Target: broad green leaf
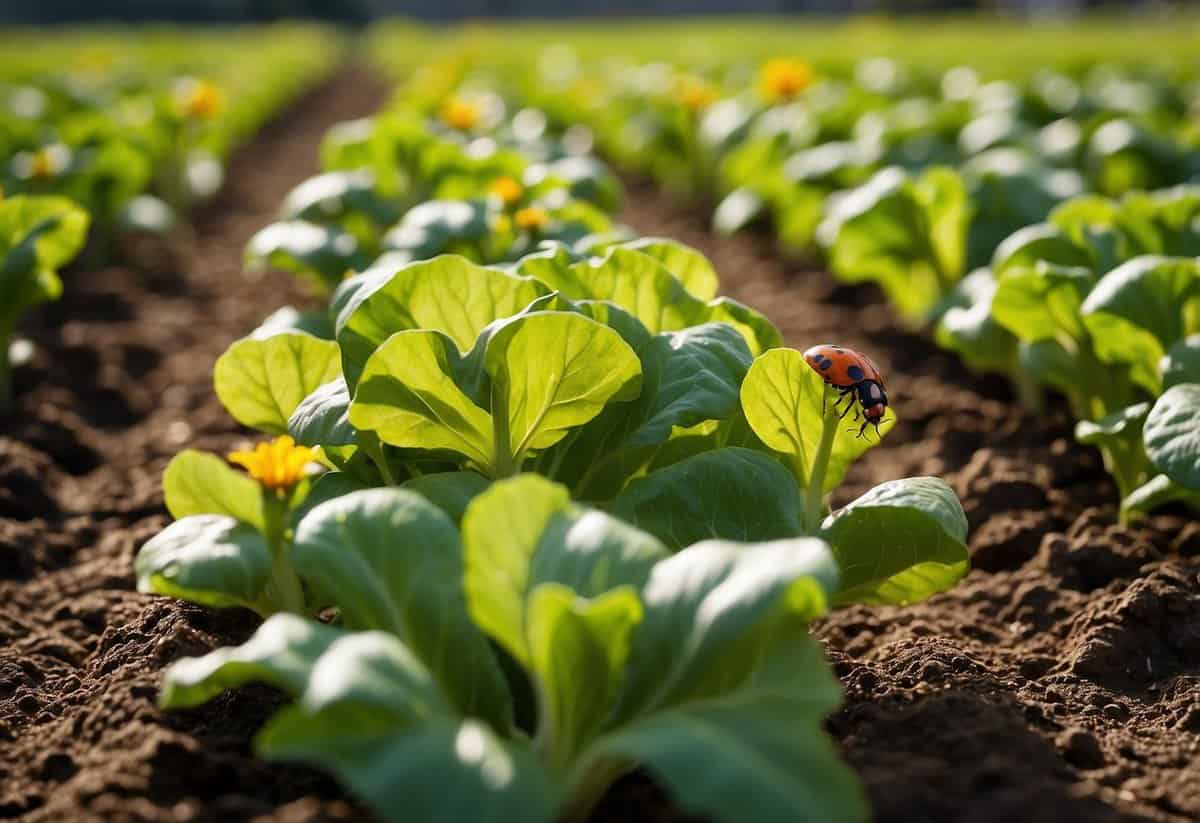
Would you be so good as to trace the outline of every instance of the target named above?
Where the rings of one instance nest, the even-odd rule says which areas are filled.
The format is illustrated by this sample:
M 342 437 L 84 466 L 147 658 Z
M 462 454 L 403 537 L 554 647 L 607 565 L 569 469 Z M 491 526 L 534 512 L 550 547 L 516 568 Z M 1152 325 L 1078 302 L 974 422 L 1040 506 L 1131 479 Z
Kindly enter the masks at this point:
M 201 705 L 224 691 L 253 681 L 267 683 L 297 695 L 304 691 L 316 662 L 346 633 L 321 623 L 290 614 L 277 614 L 267 619 L 246 642 L 238 646 L 223 647 L 201 657 L 186 658 L 173 663 L 165 675 L 158 703 L 165 708 L 187 708 Z
M 525 475 L 497 482 L 471 502 L 463 519 L 462 532 L 466 555 L 465 587 L 471 615 L 479 626 L 503 645 L 518 661 L 529 663 L 525 616 L 529 594 L 542 583 L 557 583 L 568 587 L 581 597 L 595 597 L 624 585 L 641 586 L 656 561 L 665 556 L 667 551 L 655 538 L 603 513 L 571 504 L 566 488 L 535 475 Z
M 991 268 L 998 279 L 1026 270 L 1036 269 L 1039 263 L 1046 263 L 1067 269 L 1082 268 L 1094 271 L 1096 262 L 1086 248 L 1077 245 L 1060 228 L 1048 223 L 1024 227 L 1006 238 L 995 250 Z
M 480 721 L 438 718 L 399 732 L 383 727 L 367 713 L 344 709 L 274 721 L 259 739 L 262 752 L 270 758 L 316 764 L 329 770 L 358 797 L 371 806 L 379 820 L 394 823 L 417 821 L 469 821 L 481 823 L 507 823 L 520 820 L 530 823 L 552 823 L 559 792 L 527 743 L 502 739 Z
M 770 669 L 766 653 L 779 620 L 805 622 L 823 614 L 838 585 L 838 567 L 828 545 L 816 538 L 800 538 L 753 544 L 716 541 L 701 542 L 657 563 L 642 589 L 643 621 L 636 633 L 621 698 L 609 722 L 612 728 L 652 711 L 727 694 L 763 665 Z
M 801 486 L 806 486 L 812 470 L 812 462 L 821 437 L 825 388 L 822 379 L 804 360 L 800 352 L 790 349 L 775 349 L 758 356 L 742 383 L 741 402 L 747 421 L 764 444 L 785 458 Z M 855 437 L 852 432 L 839 431 L 835 436 L 822 491 L 829 492 L 839 485 L 851 463 L 877 442 Z M 880 426 L 880 435 L 886 435 L 896 420 L 890 409 Z
M 89 218 L 87 213 L 65 197 L 19 195 L 0 200 L 0 333 L 11 333 L 19 315 L 32 306 L 45 300 L 56 299 L 62 293 L 62 283 L 55 271 L 76 256 L 86 240 Z
M 957 261 L 954 269 L 946 269 L 943 254 L 951 255 L 965 240 L 952 241 L 951 235 L 962 222 L 961 206 L 944 177 L 949 171 L 942 172 L 918 195 L 916 188 L 900 168 L 883 169 L 862 186 L 847 193 L 831 207 L 817 234 L 827 247 L 830 270 L 840 279 L 850 282 L 876 281 L 901 313 L 912 318 L 922 318 L 930 312 L 961 273 L 962 261 Z M 932 213 L 926 209 L 925 201 L 936 208 L 937 225 L 931 223 Z
M 571 429 L 586 423 L 598 414 L 607 402 L 628 400 L 639 395 L 642 371 L 636 355 L 613 329 L 574 313 L 538 312 L 517 319 L 495 333 L 486 347 L 485 368 L 493 383 L 492 411 L 507 434 L 507 450 L 502 443 L 494 444 L 516 467 L 527 450 L 551 447 Z
M 970 368 L 980 371 L 1006 371 L 1012 368 L 1016 359 L 1016 341 L 1012 333 L 997 323 L 992 313 L 992 303 L 998 285 L 988 269 L 979 269 L 960 281 L 950 299 L 953 303 L 940 317 L 935 332 L 937 344 L 958 354 Z
M 469 471 L 427 473 L 402 483 L 403 488 L 419 493 L 449 516 L 456 523 L 460 523 L 470 502 L 490 486 L 490 481 L 478 473 Z
M 1200 511 L 1200 492 L 1184 488 L 1176 484 L 1165 474 L 1158 474 L 1131 492 L 1122 500 L 1120 509 L 1123 518 L 1132 519 L 1162 506 L 1177 502 L 1182 502 Z
M 709 302 L 705 322 L 720 322 L 730 324 L 742 334 L 753 355 L 757 356 L 767 350 L 783 346 L 783 336 L 777 327 L 761 313 L 731 298 L 721 297 Z
M 1191 259 L 1142 256 L 1129 261 L 1110 272 L 1098 281 L 1082 306 L 1083 320 L 1091 334 L 1096 353 L 1104 361 L 1130 364 L 1134 380 L 1154 394 L 1160 391 L 1159 363 L 1169 346 L 1200 328 L 1200 263 Z
M 245 473 L 233 467 L 214 454 L 188 449 L 177 454 L 168 465 L 163 474 L 163 489 L 166 507 L 175 519 L 202 514 L 214 514 L 227 515 L 260 531 L 264 529 L 261 486 Z
M 514 315 L 547 291 L 536 280 L 481 266 L 457 255 L 443 255 L 430 260 L 409 264 L 398 269 L 378 268 L 359 287 L 340 312 L 337 333 L 347 379 L 354 386 L 364 365 L 375 350 L 395 332 L 418 329 L 439 331 L 448 336 L 461 352 L 470 350 L 485 327 L 496 320 Z
M 458 531 L 448 516 L 417 493 L 399 489 L 371 489 L 347 494 L 317 506 L 298 524 L 291 560 L 298 573 L 339 611 L 344 625 L 351 630 L 380 629 L 396 634 L 432 672 L 462 715 L 481 717 L 501 730 L 511 723 L 509 699 L 503 676 L 484 636 L 471 624 L 462 587 L 463 569 L 462 549 Z
M 731 672 L 726 689 L 710 696 L 679 702 L 665 709 L 636 719 L 598 740 L 587 753 L 593 757 L 640 763 L 670 789 L 673 801 L 687 812 L 720 821 L 752 820 L 767 823 L 834 821 L 860 823 L 869 819 L 869 806 L 853 771 L 842 763 L 833 744 L 824 733 L 821 723 L 841 702 L 841 691 L 817 643 L 808 636 L 804 619 L 762 620 L 781 626 L 759 632 L 774 636 L 755 640 L 763 644 L 761 665 L 740 682 Z
M 1144 436 L 1146 452 L 1154 466 L 1176 484 L 1190 490 L 1200 490 L 1200 383 L 1177 384 L 1166 391 L 1154 404 L 1144 424 Z
M 1172 344 L 1159 364 L 1159 369 L 1164 389 L 1183 383 L 1200 383 L 1200 334 L 1195 334 Z
M 1082 420 L 1075 424 L 1075 437 L 1078 442 L 1090 445 L 1105 446 L 1112 445 L 1116 442 L 1136 443 L 1141 441 L 1143 425 L 1151 407 L 1150 402 L 1143 402 L 1123 408 L 1097 421 Z
M 657 260 L 693 295 L 701 300 L 706 301 L 715 298 L 719 287 L 718 276 L 710 261 L 696 249 L 667 238 L 647 237 L 623 244 L 623 246 L 648 255 Z
M 283 434 L 289 431 L 289 419 L 298 406 L 317 388 L 338 378 L 341 370 L 338 345 L 334 342 L 299 332 L 277 334 L 263 339 L 245 338 L 234 343 L 218 358 L 214 368 L 214 388 L 219 400 L 234 419 L 248 427 L 272 434 Z
M 825 518 L 820 534 L 831 546 L 840 570 L 840 587 L 833 597 L 835 603 L 912 604 L 949 588 L 968 572 L 967 520 L 955 493 L 939 478 L 917 477 L 885 482 Z
M 690 428 L 710 420 L 724 420 L 739 412 L 739 388 L 752 359 L 742 336 L 728 325 L 711 323 L 685 330 L 658 334 L 639 351 L 643 374 L 641 393 L 636 399 L 624 404 L 611 404 L 565 445 L 567 453 L 556 474 L 582 498 L 608 500 L 619 491 L 629 476 L 652 457 L 656 449 L 671 438 L 673 430 Z
M 243 606 L 262 611 L 261 598 L 271 573 L 272 563 L 271 552 L 261 532 L 228 516 L 213 514 L 198 514 L 177 520 L 146 543 L 139 551 L 135 563 L 139 591 L 167 595 L 211 606 Z
M 940 270 L 950 282 L 956 281 L 962 276 L 966 257 L 967 232 L 971 216 L 971 209 L 962 177 L 955 170 L 945 167 L 931 167 L 913 182 L 913 194 L 923 208 L 928 225 L 930 242 L 937 258 Z
M 287 422 L 287 430 L 300 445 L 331 447 L 356 445 L 357 433 L 349 420 L 351 398 L 344 378 L 340 376 L 314 389 L 296 406 Z
M 695 455 L 634 481 L 613 503 L 613 514 L 658 537 L 674 551 L 709 538 L 752 542 L 791 537 L 803 533 L 802 497 L 794 479 L 779 462 L 761 453 L 742 448 L 725 448 Z
M 337 227 L 326 226 L 300 220 L 291 220 L 272 224 L 260 230 L 250 239 L 245 256 L 247 268 L 256 269 L 272 268 L 310 276 L 326 290 L 332 290 L 347 271 L 361 269 L 367 261 L 355 237 Z
M 0 280 L 0 285 L 7 285 L 3 280 L 19 271 L 32 271 L 36 269 L 57 270 L 72 260 L 84 245 L 89 224 L 89 214 L 66 197 L 17 195 L 0 201 Z
M 1068 338 L 1078 341 L 1085 339 L 1086 333 L 1080 314 L 1080 309 L 1095 280 L 1091 271 L 1085 268 L 1071 268 L 1045 263 L 1037 263 L 1030 266 L 1011 269 L 1009 273 L 998 279 L 991 303 L 992 317 L 1003 327 L 1023 341 L 1030 342 Z
M 358 429 L 373 431 L 385 442 L 400 447 L 450 450 L 463 455 L 481 467 L 490 467 L 493 459 L 492 423 L 488 412 L 476 405 L 455 382 L 452 371 L 460 356 L 452 340 L 440 332 L 414 330 L 395 333 L 371 355 L 364 368 L 349 411 L 349 422 Z
M 544 713 L 539 719 L 541 738 L 547 742 L 549 762 L 558 766 L 567 765 L 602 725 L 621 684 L 629 652 L 631 635 L 642 617 L 642 607 L 635 590 L 627 586 L 614 589 L 591 600 L 578 597 L 571 589 L 560 584 L 547 583 L 538 586 L 530 595 L 526 616 L 530 668 L 539 686 Z
M 553 283 L 547 284 L 573 299 L 610 300 L 634 315 L 653 333 L 681 329 L 702 321 L 706 308 L 704 302 L 689 293 L 680 280 L 676 279 L 663 263 L 651 256 L 628 248 L 613 247 L 603 257 L 574 263 Z

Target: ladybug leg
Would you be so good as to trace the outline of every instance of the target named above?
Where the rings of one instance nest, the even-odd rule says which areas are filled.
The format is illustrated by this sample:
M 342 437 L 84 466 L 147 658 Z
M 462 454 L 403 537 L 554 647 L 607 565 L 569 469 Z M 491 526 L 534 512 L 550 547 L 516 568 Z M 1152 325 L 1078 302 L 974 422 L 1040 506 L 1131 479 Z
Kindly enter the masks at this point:
M 855 409 L 855 404 L 853 400 L 851 401 L 840 414 L 838 419 L 841 420 L 847 416 L 851 410 Z M 856 420 L 857 418 L 857 411 L 856 413 Z M 843 395 L 844 397 L 849 395 Z

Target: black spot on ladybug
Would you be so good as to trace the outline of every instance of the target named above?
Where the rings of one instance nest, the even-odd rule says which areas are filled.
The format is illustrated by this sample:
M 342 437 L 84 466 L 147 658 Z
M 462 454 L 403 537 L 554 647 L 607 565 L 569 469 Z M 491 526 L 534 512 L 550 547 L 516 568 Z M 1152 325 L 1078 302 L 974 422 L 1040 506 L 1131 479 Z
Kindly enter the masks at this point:
M 832 360 L 827 358 L 820 360 L 818 364 L 821 370 L 828 370 L 832 365 Z
M 847 368 L 847 373 L 850 379 L 857 382 L 864 378 L 864 372 L 858 365 L 852 365 Z

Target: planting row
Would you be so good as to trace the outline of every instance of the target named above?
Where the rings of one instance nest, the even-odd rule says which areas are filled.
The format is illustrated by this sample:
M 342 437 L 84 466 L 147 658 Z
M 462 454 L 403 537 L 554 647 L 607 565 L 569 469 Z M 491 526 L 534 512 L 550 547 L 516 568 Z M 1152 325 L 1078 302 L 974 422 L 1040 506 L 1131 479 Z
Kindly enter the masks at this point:
M 0 65 L 0 413 L 12 407 L 10 371 L 14 362 L 30 356 L 26 346 L 9 347 L 21 316 L 32 306 L 58 297 L 63 286 L 57 272 L 89 242 L 98 263 L 111 257 L 116 236 L 129 233 L 167 234 L 187 208 L 215 193 L 222 183 L 227 155 L 299 94 L 330 71 L 340 50 L 334 36 L 318 28 L 282 27 L 195 35 L 164 31 L 131 37 L 125 32 L 57 38 L 32 54 L 17 43 L 30 35 L 15 36 Z
M 967 571 L 966 518 L 951 488 L 931 476 L 888 481 L 834 512 L 825 503 L 852 463 L 893 427 L 884 382 L 867 357 L 832 344 L 792 351 L 762 313 L 718 294 L 718 275 L 701 253 L 668 239 L 635 237 L 612 219 L 622 194 L 613 174 L 591 155 L 589 134 L 479 87 L 447 96 L 404 95 L 376 117 L 337 126 L 322 145 L 323 174 L 298 186 L 247 249 L 248 263 L 293 270 L 329 300 L 323 311 L 280 309 L 215 363 L 215 392 L 235 420 L 274 438 L 227 457 L 185 450 L 166 469 L 163 492 L 175 522 L 141 548 L 136 562 L 140 588 L 218 607 L 245 606 L 268 618 L 248 643 L 176 663 L 165 678 L 164 706 L 192 707 L 248 680 L 272 683 L 295 697 L 257 737 L 263 755 L 323 766 L 386 819 L 584 819 L 615 778 L 644 767 L 669 788 L 681 807 L 722 820 L 866 819 L 863 794 L 820 728 L 841 693 L 806 625 L 829 609 L 853 603 L 913 603 L 954 584 Z
M 713 226 L 725 233 L 768 222 L 786 250 L 822 256 L 834 276 L 847 282 L 874 281 L 912 325 L 934 329 L 936 339 L 976 370 L 1005 373 L 1027 405 L 1039 409 L 1046 387 L 1066 396 L 1079 422 L 1076 437 L 1099 448 L 1120 494 L 1122 520 L 1170 502 L 1200 506 L 1200 223 L 1200 170 L 1193 113 L 1198 102 L 1195 78 L 1184 71 L 1096 64 L 1077 71 L 1042 70 L 1025 79 L 985 82 L 967 66 L 929 74 L 885 60 L 862 61 L 851 73 L 823 75 L 798 59 L 771 59 L 756 67 L 723 63 L 710 71 L 616 61 L 582 64 L 560 49 L 547 58 L 499 73 L 469 60 L 451 61 L 413 80 L 414 94 L 469 93 L 478 82 L 503 83 L 513 98 L 534 104 L 558 124 L 587 124 L 589 137 L 618 162 L 687 196 L 717 200 Z

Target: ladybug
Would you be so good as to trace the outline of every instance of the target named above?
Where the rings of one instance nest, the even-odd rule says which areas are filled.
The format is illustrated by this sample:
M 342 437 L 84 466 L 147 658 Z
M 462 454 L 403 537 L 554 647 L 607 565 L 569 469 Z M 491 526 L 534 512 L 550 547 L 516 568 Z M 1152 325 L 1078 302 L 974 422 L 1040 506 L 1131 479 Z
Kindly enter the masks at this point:
M 850 402 L 840 417 L 844 418 L 854 406 L 856 401 L 862 408 L 863 423 L 858 432 L 858 437 L 862 437 L 868 425 L 873 425 L 878 435 L 878 427 L 886 412 L 888 400 L 880 371 L 871 359 L 864 354 L 845 347 L 832 344 L 822 344 L 808 349 L 803 356 L 808 365 L 822 377 L 826 383 L 836 388 L 840 393 L 838 404 L 848 397 Z M 860 415 L 856 412 L 855 421 Z

